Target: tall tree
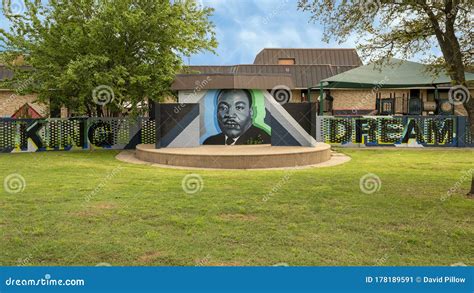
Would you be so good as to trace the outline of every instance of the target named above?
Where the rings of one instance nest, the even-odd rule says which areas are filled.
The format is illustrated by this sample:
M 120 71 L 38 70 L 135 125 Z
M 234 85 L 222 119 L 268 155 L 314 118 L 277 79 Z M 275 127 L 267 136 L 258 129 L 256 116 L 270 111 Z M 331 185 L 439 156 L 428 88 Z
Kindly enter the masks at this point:
M 3 57 L 15 72 L 14 79 L 10 81 L 24 92 L 36 92 L 40 101 L 66 106 L 77 114 L 117 115 L 126 108 L 138 113 L 148 98 L 158 100 L 168 94 L 170 86 L 175 74 L 182 65 L 182 57 L 204 50 L 212 51 L 217 46 L 213 24 L 208 20 L 213 9 L 199 6 L 195 0 L 168 1 L 159 0 L 51 0 L 45 4 L 39 1 L 25 1 L 22 13 L 8 13 L 8 7 L 4 7 L 6 16 L 11 23 L 10 30 L 0 30 L 0 45 L 7 54 Z M 31 66 L 29 71 L 17 64 L 18 56 L 24 56 L 24 64 Z
M 474 61 L 474 39 L 473 22 L 474 0 L 398 0 L 298 0 L 299 10 L 308 11 L 312 14 L 312 20 L 322 23 L 324 27 L 324 39 L 328 42 L 331 38 L 341 42 L 354 34 L 364 41 L 359 44 L 363 56 L 382 63 L 397 54 L 408 59 L 416 54 L 423 54 L 431 59 L 435 75 L 437 70 L 442 69 L 450 75 L 453 85 L 466 86 L 465 69 L 472 69 Z M 474 98 L 469 98 L 469 91 L 462 101 L 469 117 L 471 132 L 474 136 Z M 438 46 L 443 56 L 435 59 L 430 50 Z M 474 178 L 473 178 L 471 192 L 474 192 Z

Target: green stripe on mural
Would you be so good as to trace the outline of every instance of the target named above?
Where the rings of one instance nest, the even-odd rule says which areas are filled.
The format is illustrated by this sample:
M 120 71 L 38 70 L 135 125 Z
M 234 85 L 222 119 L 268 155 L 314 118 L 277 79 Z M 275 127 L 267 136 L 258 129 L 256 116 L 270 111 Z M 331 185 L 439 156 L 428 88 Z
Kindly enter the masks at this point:
M 252 98 L 252 104 L 253 116 L 252 121 L 255 126 L 263 130 L 268 134 L 271 135 L 271 127 L 264 122 L 264 121 L 266 114 L 265 102 L 265 98 L 261 90 L 251 90 Z

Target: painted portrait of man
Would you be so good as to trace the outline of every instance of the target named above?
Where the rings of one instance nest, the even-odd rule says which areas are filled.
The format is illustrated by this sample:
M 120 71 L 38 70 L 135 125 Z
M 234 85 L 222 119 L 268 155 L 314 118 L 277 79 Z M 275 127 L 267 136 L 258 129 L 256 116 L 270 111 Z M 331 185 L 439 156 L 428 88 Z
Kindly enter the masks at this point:
M 203 144 L 208 145 L 233 145 L 256 144 L 270 144 L 271 142 L 270 136 L 264 131 L 252 124 L 252 119 L 254 114 L 252 108 L 252 96 L 248 90 L 238 89 L 240 90 L 221 90 L 217 97 L 217 110 L 216 114 L 218 123 L 221 133 L 207 138 Z

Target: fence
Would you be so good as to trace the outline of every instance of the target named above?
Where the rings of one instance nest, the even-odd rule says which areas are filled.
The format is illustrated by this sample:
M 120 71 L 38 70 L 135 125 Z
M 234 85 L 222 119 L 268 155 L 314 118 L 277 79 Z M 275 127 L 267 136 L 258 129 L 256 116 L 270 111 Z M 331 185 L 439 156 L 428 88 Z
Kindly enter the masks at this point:
M 0 119 L 0 152 L 26 152 L 56 150 L 91 149 L 95 148 L 112 149 L 134 149 L 137 144 L 156 144 L 157 133 L 155 120 L 147 118 L 82 118 L 60 119 L 9 119 Z M 469 125 L 466 117 L 452 116 L 439 116 L 435 117 L 423 116 L 369 116 L 365 117 L 345 116 L 338 117 L 330 116 L 316 116 L 316 128 L 308 127 L 309 121 L 299 122 L 305 124 L 308 132 L 315 128 L 317 141 L 344 146 L 397 146 L 418 147 L 422 146 L 459 147 L 474 146 L 474 140 L 469 130 Z
M 0 152 L 26 152 L 56 150 L 87 149 L 95 148 L 114 149 L 133 149 L 136 145 L 141 143 L 152 144 L 156 143 L 156 128 L 155 121 L 147 118 L 73 118 L 69 119 L 0 119 Z
M 459 147 L 474 146 L 473 138 L 470 132 L 467 117 L 457 116 L 438 116 L 434 117 L 424 116 L 367 116 L 363 117 L 347 116 L 338 117 L 330 116 L 318 116 L 316 125 L 317 133 L 316 137 L 317 141 L 344 146 L 395 146 L 418 147 L 428 146 L 445 147 Z

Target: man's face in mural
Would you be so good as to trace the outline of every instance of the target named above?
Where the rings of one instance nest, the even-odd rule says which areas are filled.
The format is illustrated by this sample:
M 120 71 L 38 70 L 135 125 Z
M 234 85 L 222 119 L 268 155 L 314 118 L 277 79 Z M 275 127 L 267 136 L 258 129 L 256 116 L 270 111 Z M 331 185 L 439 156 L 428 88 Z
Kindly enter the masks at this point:
M 217 115 L 219 126 L 224 134 L 231 138 L 237 138 L 247 131 L 252 126 L 252 117 L 253 113 L 251 107 L 250 95 L 246 91 L 240 90 L 227 90 L 229 91 L 224 91 L 219 95 L 217 103 Z

